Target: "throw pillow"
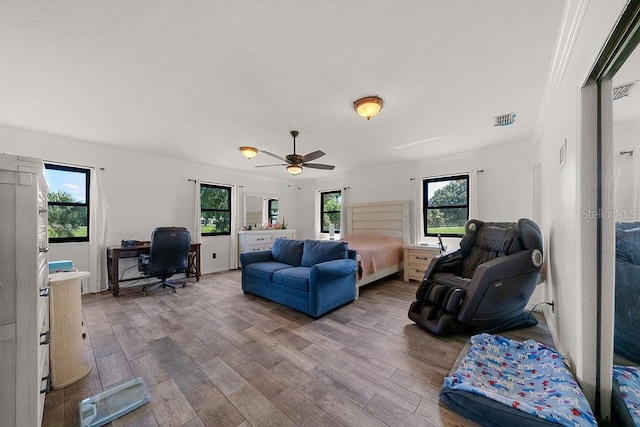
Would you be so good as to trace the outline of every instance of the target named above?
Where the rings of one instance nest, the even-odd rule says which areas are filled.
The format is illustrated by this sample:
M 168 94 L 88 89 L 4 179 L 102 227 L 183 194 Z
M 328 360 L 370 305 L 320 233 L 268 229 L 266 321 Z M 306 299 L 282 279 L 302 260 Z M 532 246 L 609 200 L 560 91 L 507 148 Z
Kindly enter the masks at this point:
M 304 242 L 300 240 L 277 238 L 272 245 L 272 257 L 274 261 L 290 265 L 294 267 L 299 267 L 301 264 L 301 260 L 303 252 Z
M 347 259 L 347 242 L 335 241 L 305 240 L 301 264 L 305 267 L 310 267 L 316 264 L 323 262 L 341 259 Z

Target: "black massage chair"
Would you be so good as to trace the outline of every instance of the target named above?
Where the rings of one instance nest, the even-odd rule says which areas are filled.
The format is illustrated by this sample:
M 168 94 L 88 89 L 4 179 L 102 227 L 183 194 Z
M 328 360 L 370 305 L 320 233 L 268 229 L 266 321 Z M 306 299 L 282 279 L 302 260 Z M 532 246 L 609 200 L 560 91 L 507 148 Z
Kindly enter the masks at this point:
M 495 332 L 532 326 L 538 322 L 525 312 L 524 308 L 539 282 L 543 259 L 542 246 L 542 237 L 539 227 L 530 219 L 521 219 L 516 223 L 483 222 L 475 219 L 465 223 L 465 234 L 457 251 L 435 257 L 427 269 L 422 284 L 417 288 L 416 297 L 409 310 L 408 318 L 432 333 L 442 335 L 462 333 Z

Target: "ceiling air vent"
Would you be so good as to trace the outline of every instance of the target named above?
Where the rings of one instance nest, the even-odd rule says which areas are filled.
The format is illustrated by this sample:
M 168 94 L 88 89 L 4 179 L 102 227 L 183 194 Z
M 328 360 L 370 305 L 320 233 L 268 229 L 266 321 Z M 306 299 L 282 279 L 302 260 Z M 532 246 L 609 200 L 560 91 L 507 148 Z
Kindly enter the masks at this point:
M 494 116 L 494 126 L 505 126 L 513 124 L 515 120 L 516 116 L 516 114 L 512 112 L 513 113 L 509 113 L 497 116 Z
M 629 95 L 631 90 L 635 84 L 635 80 L 634 82 L 627 83 L 613 88 L 613 100 L 616 100 L 625 97 Z

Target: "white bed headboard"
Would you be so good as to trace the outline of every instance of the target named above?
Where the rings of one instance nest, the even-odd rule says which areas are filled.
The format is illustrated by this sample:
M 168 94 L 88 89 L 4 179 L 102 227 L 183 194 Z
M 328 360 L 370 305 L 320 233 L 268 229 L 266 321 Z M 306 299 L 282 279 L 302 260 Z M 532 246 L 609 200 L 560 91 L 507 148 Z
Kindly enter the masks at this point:
M 411 200 L 396 201 L 354 204 L 347 206 L 347 230 L 349 235 L 378 235 L 389 236 L 401 239 L 405 245 L 411 242 Z

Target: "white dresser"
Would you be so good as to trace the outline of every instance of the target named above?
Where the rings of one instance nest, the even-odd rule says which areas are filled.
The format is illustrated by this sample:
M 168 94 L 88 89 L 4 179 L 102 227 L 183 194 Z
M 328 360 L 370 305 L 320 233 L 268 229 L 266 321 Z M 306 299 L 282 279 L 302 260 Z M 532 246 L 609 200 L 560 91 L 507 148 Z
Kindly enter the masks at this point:
M 286 229 L 284 230 L 256 230 L 238 231 L 238 253 L 240 253 L 261 250 L 270 250 L 272 245 L 276 238 L 282 238 L 295 239 L 296 229 Z
M 49 367 L 49 314 L 47 212 L 47 187 L 43 174 L 43 163 L 40 159 L 0 154 L 0 288 L 0 413 L 2 417 L 0 425 L 41 426 L 45 395 L 50 386 Z

